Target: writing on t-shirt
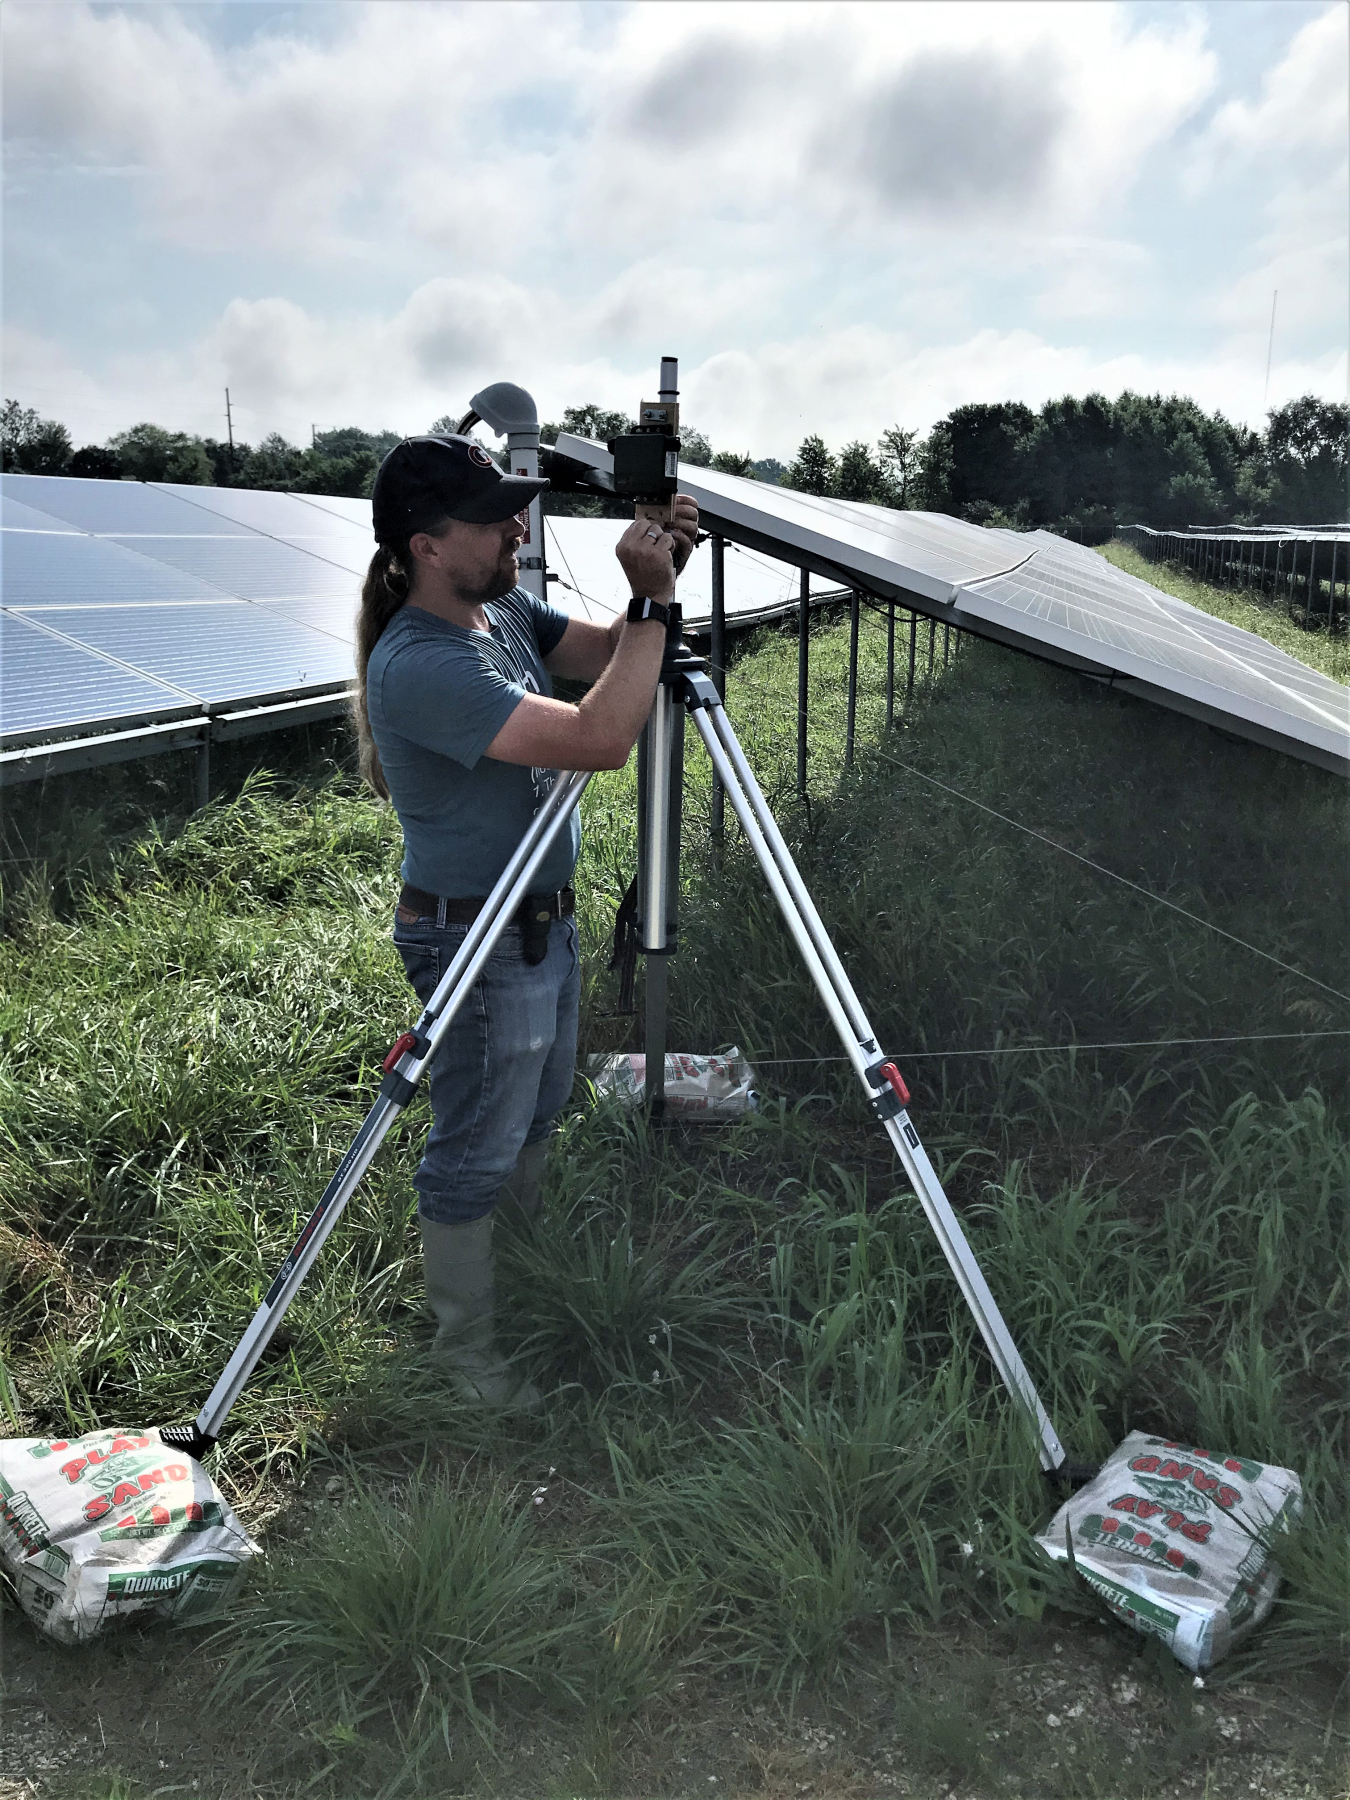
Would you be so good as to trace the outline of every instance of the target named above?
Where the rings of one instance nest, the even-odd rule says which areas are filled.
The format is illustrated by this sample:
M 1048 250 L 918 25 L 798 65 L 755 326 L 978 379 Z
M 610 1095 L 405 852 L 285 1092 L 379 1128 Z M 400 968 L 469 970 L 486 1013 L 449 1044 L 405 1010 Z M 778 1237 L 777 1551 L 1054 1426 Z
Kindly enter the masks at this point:
M 542 691 L 535 673 L 516 653 L 516 646 L 504 635 L 491 641 L 493 649 L 501 652 L 501 659 L 510 675 L 526 692 L 539 695 Z M 555 768 L 531 767 L 535 813 L 542 807 L 557 780 L 559 771 Z

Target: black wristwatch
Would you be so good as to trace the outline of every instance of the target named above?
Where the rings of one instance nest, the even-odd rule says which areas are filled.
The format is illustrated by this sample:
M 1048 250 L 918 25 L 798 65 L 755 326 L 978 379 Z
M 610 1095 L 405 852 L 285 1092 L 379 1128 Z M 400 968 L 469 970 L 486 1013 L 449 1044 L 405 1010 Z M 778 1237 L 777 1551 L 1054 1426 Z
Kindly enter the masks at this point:
M 670 614 L 668 606 L 645 596 L 636 596 L 630 599 L 626 615 L 627 622 L 641 622 L 654 621 L 668 627 Z

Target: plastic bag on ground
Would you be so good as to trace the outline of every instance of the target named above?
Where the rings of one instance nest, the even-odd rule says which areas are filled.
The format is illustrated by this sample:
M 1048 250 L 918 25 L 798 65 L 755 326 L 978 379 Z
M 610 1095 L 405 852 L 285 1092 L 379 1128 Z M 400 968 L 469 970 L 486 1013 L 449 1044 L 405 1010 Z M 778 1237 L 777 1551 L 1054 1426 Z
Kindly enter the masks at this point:
M 71 1440 L 0 1439 L 0 1566 L 13 1584 L 20 1606 L 41 1630 L 64 1644 L 86 1641 L 115 1619 L 148 1613 L 172 1620 L 198 1619 L 217 1611 L 233 1593 L 245 1566 L 257 1549 L 201 1465 L 150 1432 L 95 1431 Z
M 1300 1477 L 1286 1469 L 1133 1431 L 1106 1462 L 1095 1479 L 1065 1502 L 1036 1540 L 1051 1558 L 1072 1563 L 1114 1614 L 1140 1632 L 1161 1638 L 1181 1663 L 1199 1674 L 1211 1668 L 1270 1613 L 1281 1573 L 1271 1554 L 1272 1539 L 1302 1512 Z
M 754 1072 L 734 1046 L 723 1055 L 712 1056 L 671 1053 L 665 1056 L 665 1099 L 667 1111 L 698 1119 L 719 1121 L 737 1118 L 758 1110 L 759 1098 L 754 1087 Z M 613 1097 L 626 1105 L 637 1105 L 642 1101 L 646 1072 L 646 1056 L 640 1052 L 608 1055 L 593 1055 L 588 1058 L 587 1073 L 600 1095 Z

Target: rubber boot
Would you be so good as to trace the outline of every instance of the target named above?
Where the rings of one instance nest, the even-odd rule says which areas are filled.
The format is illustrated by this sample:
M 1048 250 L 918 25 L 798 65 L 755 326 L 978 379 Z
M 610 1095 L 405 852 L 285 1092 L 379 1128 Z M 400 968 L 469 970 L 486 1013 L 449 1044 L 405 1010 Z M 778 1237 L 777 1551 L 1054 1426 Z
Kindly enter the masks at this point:
M 505 1228 L 516 1231 L 532 1227 L 540 1209 L 542 1177 L 548 1156 L 551 1140 L 546 1138 L 534 1144 L 526 1144 L 520 1152 L 513 1172 L 502 1184 L 496 1197 L 496 1213 Z
M 495 1409 L 534 1412 L 542 1403 L 537 1389 L 496 1352 L 493 1342 L 494 1283 L 492 1240 L 492 1215 L 477 1220 L 449 1226 L 419 1218 L 423 1240 L 425 1277 L 429 1302 L 439 1324 L 431 1353 L 447 1369 L 458 1391 L 467 1399 Z

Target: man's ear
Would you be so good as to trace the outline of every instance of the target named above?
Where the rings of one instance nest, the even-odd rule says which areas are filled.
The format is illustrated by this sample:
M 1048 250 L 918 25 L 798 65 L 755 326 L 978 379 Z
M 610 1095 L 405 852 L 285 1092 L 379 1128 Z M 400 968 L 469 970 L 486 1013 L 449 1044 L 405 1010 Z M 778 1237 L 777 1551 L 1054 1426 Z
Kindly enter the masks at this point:
M 409 542 L 410 553 L 415 561 L 429 564 L 434 567 L 439 566 L 441 561 L 441 543 L 427 531 L 413 533 Z

